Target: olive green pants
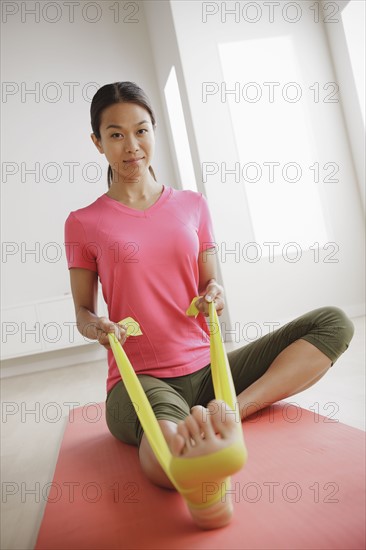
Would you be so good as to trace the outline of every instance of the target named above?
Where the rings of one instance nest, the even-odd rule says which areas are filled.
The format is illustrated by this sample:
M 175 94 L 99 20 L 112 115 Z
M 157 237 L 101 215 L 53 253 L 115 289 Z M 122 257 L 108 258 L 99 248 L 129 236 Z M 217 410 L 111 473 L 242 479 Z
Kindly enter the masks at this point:
M 354 333 L 354 327 L 352 322 L 341 309 L 334 307 L 323 307 L 311 311 L 246 345 L 227 353 L 235 388 L 237 395 L 261 377 L 281 351 L 298 339 L 303 339 L 311 343 L 329 358 L 332 366 L 349 345 Z M 157 378 L 147 375 L 137 375 L 158 420 L 170 420 L 178 423 L 189 415 L 191 407 L 198 405 L 207 406 L 208 402 L 215 398 L 212 382 L 210 364 L 191 374 L 172 378 Z M 126 443 L 139 446 L 141 442 L 143 431 L 135 410 L 122 380 L 108 392 L 106 399 L 106 422 L 111 433 L 118 439 Z

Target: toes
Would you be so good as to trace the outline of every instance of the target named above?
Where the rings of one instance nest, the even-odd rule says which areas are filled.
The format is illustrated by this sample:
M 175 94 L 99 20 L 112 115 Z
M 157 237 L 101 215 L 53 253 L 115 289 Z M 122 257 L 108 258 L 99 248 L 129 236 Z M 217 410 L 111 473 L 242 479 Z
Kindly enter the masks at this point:
M 193 415 L 188 415 L 184 421 L 190 437 L 193 441 L 195 445 L 199 444 L 202 440 L 202 432 L 199 424 L 196 419 Z
M 170 446 L 173 456 L 199 456 L 200 454 L 210 453 L 222 447 L 223 442 L 219 443 L 219 440 L 225 439 L 229 441 L 236 437 L 236 421 L 237 411 L 233 411 L 224 401 L 214 400 L 207 405 L 207 408 L 200 406 L 192 407 L 191 412 L 186 418 L 177 425 L 177 434 L 171 439 Z
M 202 435 L 205 440 L 215 438 L 215 432 L 212 425 L 211 420 L 211 416 L 210 412 L 207 408 L 200 406 L 196 406 L 191 409 L 191 414 L 195 419 L 200 429 Z
M 171 438 L 170 443 L 170 448 L 173 455 L 177 457 L 183 454 L 185 446 L 185 438 L 183 437 L 178 433 L 177 433 Z
M 177 427 L 177 433 L 183 438 L 185 442 L 185 446 L 188 448 L 192 448 L 192 441 L 191 443 L 190 433 L 186 424 L 186 418 L 185 420 L 180 422 Z
M 236 428 L 236 424 L 237 416 L 236 411 L 234 411 L 223 401 L 218 400 L 214 400 L 209 403 L 207 407 L 210 412 L 211 422 L 213 427 L 216 432 L 220 434 L 224 438 L 229 438 L 233 433 Z

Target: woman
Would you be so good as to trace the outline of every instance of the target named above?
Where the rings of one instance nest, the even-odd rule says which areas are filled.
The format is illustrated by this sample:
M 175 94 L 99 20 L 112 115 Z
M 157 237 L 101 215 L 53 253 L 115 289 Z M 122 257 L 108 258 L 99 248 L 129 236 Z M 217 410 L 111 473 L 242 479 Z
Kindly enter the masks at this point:
M 137 445 L 142 468 L 151 481 L 160 486 L 172 488 L 171 483 L 159 465 L 144 434 L 117 368 L 107 334 L 114 331 L 138 375 L 173 455 L 186 457 L 207 455 L 230 444 L 237 433 L 233 416 L 222 414 L 223 403 L 215 401 L 210 372 L 209 331 L 205 317 L 208 313 L 208 302 L 213 300 L 218 314 L 222 313 L 224 306 L 223 288 L 216 281 L 216 258 L 205 251 L 215 245 L 211 220 L 206 199 L 201 193 L 179 190 L 158 183 L 151 165 L 154 152 L 156 123 L 154 112 L 143 90 L 131 82 L 118 82 L 100 87 L 91 103 L 92 140 L 100 153 L 108 159 L 108 191 L 89 205 L 70 213 L 65 224 L 65 243 L 78 329 L 83 335 L 96 340 L 108 350 L 108 370 L 106 405 L 106 421 L 111 434 L 126 443 Z M 307 389 L 320 379 L 347 348 L 353 336 L 353 325 L 341 309 L 333 307 L 323 307 L 307 313 L 273 332 L 228 354 L 241 420 L 268 405 Z M 202 529 L 221 527 L 230 521 L 233 504 L 226 498 L 205 509 L 190 509 L 193 519 Z M 126 330 L 117 321 L 131 316 L 141 325 L 142 336 L 126 338 Z M 101 282 L 109 318 L 97 316 L 98 276 Z M 185 315 L 186 309 L 197 294 L 202 297 L 196 304 L 200 312 L 197 318 Z

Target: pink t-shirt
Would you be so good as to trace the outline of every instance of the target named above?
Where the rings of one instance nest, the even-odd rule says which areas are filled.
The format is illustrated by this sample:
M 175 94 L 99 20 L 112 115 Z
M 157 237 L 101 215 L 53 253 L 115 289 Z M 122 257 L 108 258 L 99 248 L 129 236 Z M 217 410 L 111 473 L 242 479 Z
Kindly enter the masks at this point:
M 202 193 L 163 186 L 163 192 L 155 203 L 144 211 L 131 208 L 103 194 L 91 204 L 70 213 L 65 223 L 65 245 L 68 268 L 76 267 L 89 269 L 98 273 L 110 321 L 117 322 L 127 317 L 132 317 L 139 323 L 143 335 L 128 337 L 123 347 L 136 372 L 162 378 L 186 375 L 201 369 L 210 362 L 209 330 L 205 316 L 200 313 L 196 318 L 185 313 L 193 298 L 198 295 L 199 273 L 197 260 L 199 252 L 215 246 L 211 219 L 207 202 Z M 107 393 L 121 378 L 112 350 L 108 350 L 108 375 L 106 385 Z

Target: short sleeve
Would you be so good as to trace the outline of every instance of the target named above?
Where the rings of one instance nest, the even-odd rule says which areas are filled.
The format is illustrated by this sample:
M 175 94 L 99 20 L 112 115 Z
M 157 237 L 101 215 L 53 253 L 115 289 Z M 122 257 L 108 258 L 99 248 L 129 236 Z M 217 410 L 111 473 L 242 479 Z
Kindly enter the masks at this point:
M 97 266 L 98 246 L 96 242 L 87 241 L 86 234 L 83 226 L 74 213 L 71 212 L 65 222 L 64 231 L 65 242 L 64 242 L 68 267 L 69 269 L 75 267 L 88 269 L 96 272 L 98 271 Z
M 216 247 L 215 239 L 214 238 L 212 221 L 211 216 L 209 209 L 207 200 L 203 194 L 199 193 L 200 197 L 199 202 L 199 209 L 198 232 L 200 246 L 199 250 L 201 252 L 211 248 Z

